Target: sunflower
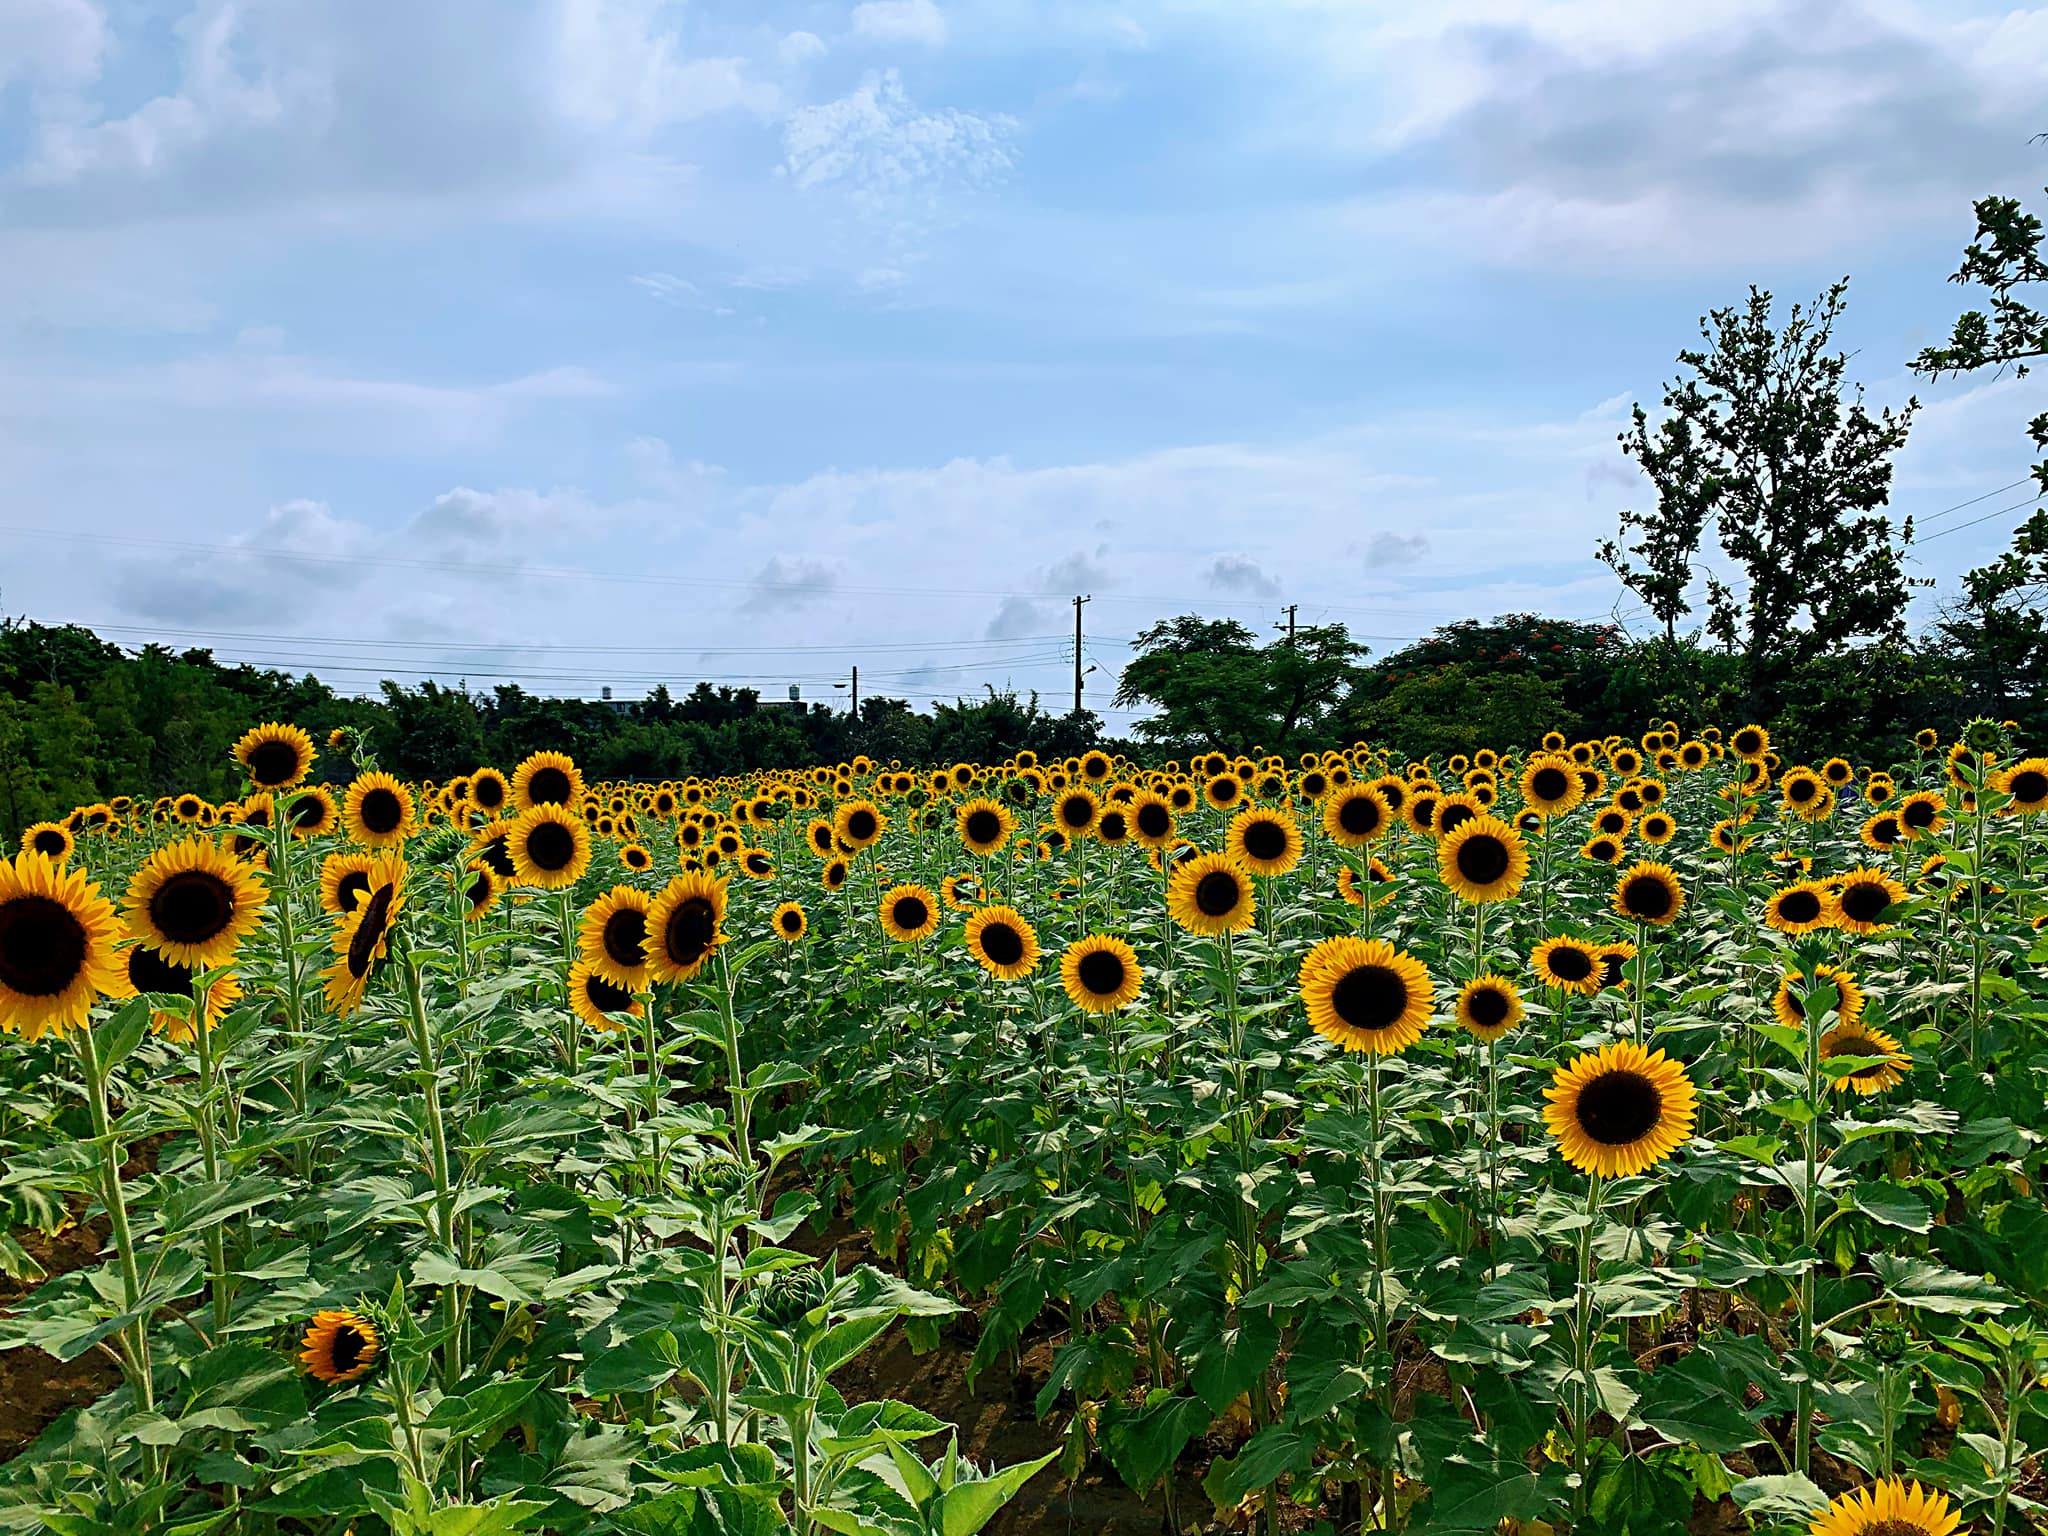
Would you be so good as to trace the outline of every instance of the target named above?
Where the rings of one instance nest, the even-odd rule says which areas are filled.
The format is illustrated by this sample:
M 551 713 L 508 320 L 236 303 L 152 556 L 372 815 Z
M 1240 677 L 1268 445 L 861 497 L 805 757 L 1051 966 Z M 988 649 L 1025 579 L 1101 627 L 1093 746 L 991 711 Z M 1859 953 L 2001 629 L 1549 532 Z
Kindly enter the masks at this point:
M 1858 1020 L 1840 1022 L 1822 1034 L 1818 1048 L 1822 1064 L 1841 1058 L 1876 1058 L 1867 1064 L 1837 1071 L 1831 1069 L 1834 1090 L 1866 1096 L 1882 1092 L 1902 1081 L 1911 1068 L 1911 1060 L 1898 1041 L 1884 1031 Z
M 480 766 L 469 778 L 467 797 L 470 803 L 489 818 L 496 818 L 504 812 L 511 797 L 510 784 L 497 769 Z
M 1351 865 L 1345 865 L 1339 871 L 1339 894 L 1351 905 L 1364 906 L 1364 889 L 1359 871 Z M 1386 884 L 1392 882 L 1393 877 L 1387 865 L 1378 857 L 1370 859 L 1368 880 L 1374 884 Z
M 1833 890 L 1822 882 L 1803 880 L 1786 886 L 1774 893 L 1766 903 L 1764 921 L 1768 927 L 1793 936 L 1807 934 L 1832 923 L 1835 898 Z
M 967 921 L 964 932 L 965 946 L 977 964 L 992 976 L 1006 980 L 1020 979 L 1036 968 L 1041 950 L 1034 929 L 1014 908 L 997 905 L 979 909 Z
M 1166 898 L 1171 918 L 1193 933 L 1210 937 L 1246 929 L 1254 921 L 1255 897 L 1250 872 L 1229 853 L 1201 853 L 1173 867 Z
M 1866 994 L 1849 971 L 1823 962 L 1815 967 L 1814 986 L 1831 985 L 1837 992 L 1838 1000 L 1834 1010 L 1839 1023 L 1854 1025 L 1860 1020 L 1866 1001 Z M 1803 1030 L 1808 1022 L 1802 994 L 1807 988 L 1804 972 L 1790 971 L 1781 976 L 1772 997 L 1772 1010 L 1779 1023 L 1789 1029 Z
M 647 912 L 648 964 L 654 981 L 676 983 L 692 979 L 715 948 L 726 940 L 722 928 L 728 902 L 727 882 L 701 872 L 687 872 L 677 875 L 652 902 Z
M 1599 984 L 1602 991 L 1624 988 L 1628 985 L 1627 964 L 1638 956 L 1637 945 L 1624 940 L 1614 940 L 1599 945 L 1594 953 L 1600 968 Z
M 775 876 L 775 866 L 772 855 L 764 848 L 742 849 L 738 859 L 741 870 L 751 879 L 768 880 Z
M 845 886 L 850 876 L 850 867 L 844 858 L 835 858 L 827 863 L 821 871 L 821 883 L 827 891 L 838 891 Z
M 901 884 L 891 888 L 883 894 L 878 908 L 882 928 L 892 940 L 901 943 L 914 943 L 926 938 L 937 928 L 940 906 L 931 891 L 918 884 Z
M 1062 986 L 1075 1005 L 1086 1013 L 1110 1013 L 1133 1002 L 1139 994 L 1143 977 L 1134 949 L 1122 939 L 1106 935 L 1091 935 L 1071 943 L 1061 957 L 1060 968 Z
M 531 754 L 515 768 L 511 784 L 513 804 L 522 812 L 543 804 L 574 808 L 578 807 L 584 792 L 584 782 L 580 771 L 572 758 L 562 752 L 543 750 Z
M 1617 1042 L 1556 1069 L 1543 1117 L 1566 1162 L 1585 1173 L 1602 1177 L 1625 1177 L 1645 1172 L 1668 1157 L 1690 1137 L 1698 1106 L 1695 1087 L 1681 1065 L 1659 1051 L 1649 1052 L 1633 1042 Z
M 1665 926 L 1673 922 L 1684 906 L 1685 896 L 1677 875 L 1668 865 L 1650 861 L 1638 861 L 1622 874 L 1616 883 L 1612 900 L 1614 909 L 1621 916 L 1652 925 Z
M 618 885 L 591 902 L 582 915 L 578 933 L 578 953 L 605 981 L 630 991 L 644 991 L 649 983 L 648 916 L 653 898 L 632 886 Z
M 1907 894 L 1903 886 L 1879 870 L 1865 867 L 1853 870 L 1841 876 L 1835 890 L 1833 913 L 1834 925 L 1842 931 L 1859 934 L 1878 933 L 1889 926 L 1891 908 L 1906 900 Z
M 1651 810 L 1642 815 L 1636 825 L 1636 834 L 1649 844 L 1660 845 L 1670 842 L 1677 830 L 1677 824 L 1669 813 L 1659 810 Z
M 1603 974 L 1598 952 L 1588 941 L 1573 936 L 1565 935 L 1542 940 L 1532 952 L 1530 965 L 1543 985 L 1583 996 L 1592 996 L 1601 989 Z
M 368 1374 L 376 1365 L 381 1349 L 381 1338 L 375 1325 L 356 1311 L 345 1309 L 324 1309 L 316 1312 L 303 1338 L 299 1357 L 306 1372 L 322 1382 L 337 1384 L 351 1382 Z
M 1897 813 L 1893 811 L 1879 811 L 1865 820 L 1859 831 L 1859 838 L 1865 846 L 1879 853 L 1888 852 L 1904 840 L 1904 830 Z
M 154 994 L 193 998 L 194 969 L 166 959 L 159 950 L 137 942 L 119 952 L 128 995 Z M 216 970 L 208 987 L 204 1022 L 207 1028 L 213 1028 L 240 997 L 243 990 L 233 972 Z M 151 1015 L 150 1028 L 180 1045 L 193 1042 L 197 1034 L 190 1016 L 155 1009 Z
M 1905 797 L 1898 806 L 1898 813 L 1902 827 L 1909 841 L 1940 833 L 1947 825 L 1945 797 L 1937 791 L 1918 791 Z
M 1312 1030 L 1347 1050 L 1396 1055 L 1420 1038 L 1433 1012 L 1433 989 L 1428 971 L 1417 959 L 1383 940 L 1368 940 L 1347 936 L 1322 940 L 1305 957 L 1300 970 L 1300 989 Z
M 1387 799 L 1384 784 L 1354 784 L 1333 792 L 1324 798 L 1322 820 L 1324 831 L 1340 846 L 1350 848 L 1360 847 L 1382 836 L 1393 823 L 1396 807 Z
M 376 885 L 358 908 L 341 920 L 332 942 L 337 958 L 323 973 L 325 992 L 331 1011 L 345 1019 L 359 1008 L 376 961 L 387 953 L 390 936 L 404 899 L 402 881 Z
M 1225 849 L 1242 865 L 1256 875 L 1273 876 L 1284 875 L 1293 869 L 1301 857 L 1304 845 L 1299 827 L 1292 816 L 1283 808 L 1249 807 L 1233 817 L 1226 832 Z
M 1523 1020 L 1524 1011 L 1519 992 L 1511 982 L 1497 975 L 1487 974 L 1469 981 L 1461 988 L 1456 1007 L 1456 1022 L 1481 1043 L 1491 1043 L 1500 1039 Z
M 955 814 L 958 835 L 969 852 L 981 856 L 989 856 L 1001 850 L 1007 843 L 1015 828 L 1015 818 L 1009 809 L 997 801 L 985 798 L 974 798 L 960 805 Z
M 1463 821 L 1438 844 L 1439 876 L 1457 897 L 1470 904 L 1489 903 L 1514 897 L 1528 872 L 1529 861 L 1523 837 L 1514 827 L 1488 814 Z
M 320 872 L 320 905 L 325 912 L 338 917 L 353 911 L 370 890 L 369 875 L 374 856 L 366 852 L 351 851 L 329 854 L 323 859 Z
M 25 848 L 12 861 L 0 860 L 0 1027 L 35 1041 L 46 1029 L 58 1032 L 86 1024 L 94 999 L 102 993 L 119 994 L 123 973 L 114 946 L 120 930 L 114 908 L 80 870 L 64 870 L 41 853 Z
M 458 883 L 464 918 L 466 922 L 481 922 L 495 907 L 503 890 L 498 877 L 488 866 L 480 862 L 474 862 L 467 867 Z
M 1114 763 L 1108 755 L 1098 750 L 1091 750 L 1081 758 L 1078 771 L 1083 779 L 1092 783 L 1107 780 L 1113 771 Z
M 1593 821 L 1593 827 L 1596 833 L 1618 839 L 1626 837 L 1634 826 L 1634 813 L 1618 804 L 1610 804 L 1596 814 Z
M 842 801 L 834 813 L 834 836 L 854 852 L 864 849 L 879 841 L 889 821 L 872 801 L 857 798 Z
M 1547 753 L 1529 759 L 1518 780 L 1524 806 L 1545 817 L 1564 815 L 1577 808 L 1584 798 L 1584 787 L 1570 759 L 1554 753 Z
M 638 842 L 628 842 L 619 849 L 620 862 L 626 868 L 637 873 L 645 873 L 651 869 L 653 860 L 650 850 Z
M 315 751 L 311 736 L 296 726 L 269 722 L 250 729 L 233 746 L 232 755 L 254 786 L 261 790 L 276 791 L 295 787 L 305 779 L 315 761 Z
M 644 1008 L 632 990 L 609 979 L 598 965 L 584 958 L 571 965 L 568 984 L 570 1007 L 579 1019 L 597 1030 L 616 1030 L 622 1028 L 610 1015 L 624 1014 L 636 1019 L 644 1016 Z
M 412 791 L 389 774 L 374 771 L 358 776 L 350 785 L 344 801 L 344 818 L 350 837 L 359 844 L 375 849 L 395 846 L 403 842 L 415 829 L 416 806 Z
M 2009 813 L 2032 814 L 2048 808 L 2048 757 L 2030 757 L 2000 770 L 1992 782 L 1997 791 L 2010 797 Z
M 1064 791 L 1055 802 L 1053 817 L 1056 826 L 1070 839 L 1083 838 L 1092 833 L 1101 814 L 1101 806 L 1093 792 L 1085 787 L 1077 785 Z
M 1807 1536 L 1953 1536 L 1962 1523 L 1943 1494 L 1897 1478 L 1886 1478 L 1872 1486 L 1845 1491 L 1812 1517 Z
M 1760 725 L 1747 725 L 1738 729 L 1729 739 L 1729 746 L 1739 758 L 1749 762 L 1760 762 L 1770 750 L 1770 738 L 1768 730 Z
M 506 842 L 519 884 L 557 891 L 573 885 L 587 871 L 591 854 L 590 831 L 581 818 L 557 803 L 539 802 L 521 813 L 514 821 Z
M 52 863 L 61 865 L 68 860 L 77 845 L 70 830 L 58 822 L 44 821 L 25 827 L 21 837 L 20 846 L 22 850 L 39 853 L 50 859 Z
M 786 943 L 794 944 L 803 938 L 807 930 L 807 919 L 802 907 L 797 901 L 783 901 L 774 911 L 771 918 L 771 926 L 776 936 Z
M 139 867 L 131 879 L 124 898 L 125 919 L 131 934 L 179 964 L 197 968 L 219 965 L 232 956 L 243 939 L 259 926 L 267 891 L 264 882 L 251 866 L 237 859 L 213 840 L 196 837 L 158 849 Z

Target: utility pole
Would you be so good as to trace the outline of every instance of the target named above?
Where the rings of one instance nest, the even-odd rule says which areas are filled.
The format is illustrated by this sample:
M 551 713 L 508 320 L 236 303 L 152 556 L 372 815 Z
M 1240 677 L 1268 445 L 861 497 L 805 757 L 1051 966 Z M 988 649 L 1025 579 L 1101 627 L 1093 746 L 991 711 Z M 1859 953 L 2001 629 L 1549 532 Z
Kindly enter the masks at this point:
M 1297 604 L 1290 604 L 1285 607 L 1287 618 L 1285 626 L 1288 646 L 1291 650 L 1295 644 Z M 1277 624 L 1273 627 L 1277 630 L 1283 626 Z
M 857 725 L 859 718 L 859 668 L 855 664 L 851 669 L 851 717 Z
M 1082 710 L 1083 672 L 1083 643 L 1082 610 L 1084 604 L 1092 600 L 1092 596 L 1077 595 L 1072 599 L 1075 615 L 1074 664 L 1074 693 L 1073 712 L 1077 717 Z

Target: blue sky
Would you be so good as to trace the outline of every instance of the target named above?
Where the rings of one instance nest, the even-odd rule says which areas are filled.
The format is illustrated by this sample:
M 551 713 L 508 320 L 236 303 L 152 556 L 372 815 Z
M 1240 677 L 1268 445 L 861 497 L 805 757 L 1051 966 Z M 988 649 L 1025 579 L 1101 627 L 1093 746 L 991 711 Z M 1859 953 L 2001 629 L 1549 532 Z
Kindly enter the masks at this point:
M 1788 300 L 1853 277 L 1844 342 L 1873 404 L 1923 400 L 1894 505 L 1925 517 L 2022 477 L 2025 419 L 2048 405 L 2034 379 L 1927 385 L 1904 366 L 1963 306 L 1951 272 L 1980 194 L 2036 195 L 2048 176 L 2038 84 L 2048 76 L 2048 9 L 1929 0 L 1703 0 L 1682 7 L 1592 0 L 816 0 L 432 0 L 0 0 L 0 606 L 272 663 L 308 660 L 340 688 L 429 673 L 583 693 L 712 675 L 820 697 L 857 661 L 865 689 L 925 701 L 993 681 L 1065 694 L 1066 593 L 1091 592 L 1089 702 L 1101 707 L 1137 628 L 1176 611 L 1342 619 L 1382 652 L 1451 618 L 1523 609 L 1640 621 L 1590 549 L 1647 490 L 1614 445 L 1631 400 L 1655 401 L 1702 313 L 1762 284 Z M 1927 541 L 1918 558 L 1941 591 L 2002 544 L 2014 516 Z M 1933 533 L 2024 495 L 2020 489 L 1934 523 Z

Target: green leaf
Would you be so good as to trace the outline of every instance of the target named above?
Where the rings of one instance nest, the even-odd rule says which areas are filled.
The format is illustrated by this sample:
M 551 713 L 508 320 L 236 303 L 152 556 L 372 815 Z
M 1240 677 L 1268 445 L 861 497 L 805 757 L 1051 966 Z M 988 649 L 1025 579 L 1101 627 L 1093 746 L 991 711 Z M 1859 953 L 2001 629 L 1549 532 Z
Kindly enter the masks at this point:
M 1254 1383 L 1276 1356 L 1280 1335 L 1275 1320 L 1261 1311 L 1240 1312 L 1236 1327 L 1218 1327 L 1198 1342 L 1190 1340 L 1187 1348 L 1191 1360 L 1190 1385 L 1214 1415 L 1221 1413 Z
M 1804 1474 L 1792 1473 L 1751 1478 L 1736 1483 L 1729 1493 L 1739 1510 L 1753 1518 L 1787 1517 L 1798 1519 L 1810 1516 L 1828 1505 L 1827 1495 Z
M 1932 1229 L 1932 1215 L 1923 1198 L 1915 1191 L 1887 1182 L 1859 1183 L 1852 1192 L 1852 1200 L 1856 1209 L 1885 1225 L 1924 1234 Z
M 1718 1381 L 1712 1363 L 1689 1355 L 1646 1374 L 1635 1412 L 1638 1419 L 1676 1446 L 1690 1445 L 1717 1455 L 1743 1450 L 1763 1437 L 1749 1419 L 1742 1403 Z
M 1143 1497 L 1177 1461 L 1188 1443 L 1207 1428 L 1213 1415 L 1198 1398 L 1174 1395 L 1155 1388 L 1142 1409 L 1132 1412 L 1106 1404 L 1101 1419 L 1101 1443 L 1104 1455 L 1124 1482 Z
M 495 1381 L 462 1395 L 442 1398 L 423 1422 L 426 1428 L 443 1430 L 456 1437 L 482 1434 L 506 1421 L 531 1397 L 541 1384 L 540 1378 L 530 1377 Z
M 1927 1260 L 1885 1253 L 1872 1254 L 1870 1265 L 1889 1297 L 1916 1310 L 1949 1315 L 1968 1316 L 2007 1310 L 2012 1304 L 1998 1287 L 1980 1278 L 1963 1274 Z
M 1220 1509 L 1235 1505 L 1254 1489 L 1267 1487 L 1286 1474 L 1307 1468 L 1315 1443 L 1296 1429 L 1275 1425 L 1261 1430 L 1249 1440 L 1237 1458 L 1219 1462 L 1203 1483 Z
M 1055 1450 L 1033 1461 L 1010 1466 L 986 1479 L 956 1482 L 945 1494 L 941 1503 L 939 1525 L 941 1536 L 975 1536 L 1035 1475 L 1059 1454 Z

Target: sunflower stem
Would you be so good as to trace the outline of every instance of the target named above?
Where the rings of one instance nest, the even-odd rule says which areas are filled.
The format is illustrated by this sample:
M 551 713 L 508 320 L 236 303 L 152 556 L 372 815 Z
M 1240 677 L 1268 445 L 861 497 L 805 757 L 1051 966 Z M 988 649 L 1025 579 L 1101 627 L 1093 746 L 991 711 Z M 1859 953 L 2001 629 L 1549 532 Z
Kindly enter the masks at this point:
M 73 1033 L 81 1072 L 85 1079 L 95 1144 L 98 1149 L 103 1202 L 106 1207 L 122 1283 L 124 1310 L 135 1311 L 142 1294 L 142 1278 L 134 1247 L 121 1173 L 124 1152 L 109 1115 L 106 1072 L 99 1058 L 94 1028 L 90 1022 Z M 146 1319 L 139 1319 L 127 1328 L 123 1360 L 130 1387 L 145 1414 L 154 1410 L 153 1367 Z M 154 1480 L 159 1466 L 160 1448 L 144 1445 L 144 1460 L 150 1479 Z

